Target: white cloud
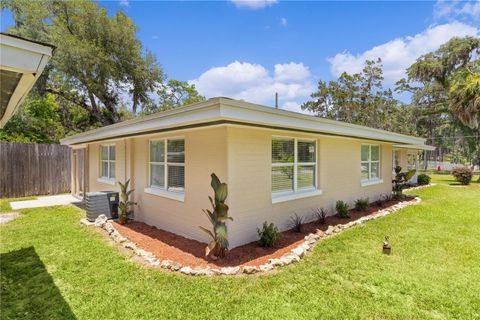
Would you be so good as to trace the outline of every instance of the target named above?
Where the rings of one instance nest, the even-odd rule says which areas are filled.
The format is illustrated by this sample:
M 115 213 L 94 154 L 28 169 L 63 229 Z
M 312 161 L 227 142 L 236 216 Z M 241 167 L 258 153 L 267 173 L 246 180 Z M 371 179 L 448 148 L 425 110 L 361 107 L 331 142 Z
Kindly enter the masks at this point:
M 275 4 L 278 3 L 278 0 L 229 0 L 238 8 L 244 8 L 248 9 L 255 10 L 267 7 Z
M 378 57 L 382 59 L 385 81 L 386 85 L 391 85 L 400 79 L 405 76 L 405 71 L 419 56 L 435 50 L 453 37 L 475 36 L 479 36 L 479 29 L 460 22 L 451 23 L 440 25 L 430 27 L 426 30 L 413 36 L 409 36 L 395 39 L 383 44 L 374 47 L 362 53 L 354 54 L 347 51 L 342 53 L 338 53 L 333 57 L 327 59 L 330 64 L 331 73 L 335 76 L 339 76 L 343 72 L 353 73 L 360 72 L 364 65 L 365 60 L 376 60 Z
M 438 20 L 439 19 L 455 20 L 456 19 L 480 19 L 480 0 L 460 1 L 452 1 L 438 0 L 434 6 L 434 18 Z
M 120 0 L 119 2 L 120 6 L 129 7 L 130 5 L 129 0 Z
M 287 26 L 288 22 L 286 18 L 282 17 L 280 20 L 281 25 L 285 27 Z
M 276 81 L 300 81 L 306 79 L 310 76 L 310 72 L 308 67 L 307 67 L 302 63 L 291 62 L 286 64 L 276 64 L 274 67 L 274 73 Z
M 287 107 L 291 110 L 300 111 L 300 104 L 306 101 L 315 88 L 311 78 L 309 68 L 300 63 L 275 64 L 273 73 L 268 70 L 262 65 L 245 62 L 234 61 L 226 66 L 214 67 L 204 72 L 196 79 L 188 81 L 192 84 L 194 83 L 199 93 L 208 98 L 218 96 L 224 96 L 236 99 L 241 99 L 250 102 L 274 106 L 275 92 L 279 93 L 279 107 Z

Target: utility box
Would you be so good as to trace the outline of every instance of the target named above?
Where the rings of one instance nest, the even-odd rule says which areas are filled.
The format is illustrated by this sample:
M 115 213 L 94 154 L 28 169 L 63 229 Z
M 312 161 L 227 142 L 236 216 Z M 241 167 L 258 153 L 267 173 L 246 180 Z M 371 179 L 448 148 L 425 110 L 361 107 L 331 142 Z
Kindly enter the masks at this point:
M 86 206 L 87 220 L 94 222 L 99 215 L 104 214 L 108 219 L 114 218 L 118 218 L 118 213 L 119 193 L 112 191 L 103 191 L 99 192 L 90 192 L 86 193 Z

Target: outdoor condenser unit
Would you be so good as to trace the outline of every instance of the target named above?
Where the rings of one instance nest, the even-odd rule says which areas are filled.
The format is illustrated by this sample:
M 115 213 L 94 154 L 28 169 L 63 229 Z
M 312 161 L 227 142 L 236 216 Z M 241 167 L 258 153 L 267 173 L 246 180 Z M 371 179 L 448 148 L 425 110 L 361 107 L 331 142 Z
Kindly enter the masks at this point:
M 98 216 L 102 214 L 106 215 L 109 219 L 118 217 L 118 209 L 119 193 L 111 191 L 103 191 L 99 192 L 90 192 L 86 193 L 86 204 L 87 220 L 94 222 Z

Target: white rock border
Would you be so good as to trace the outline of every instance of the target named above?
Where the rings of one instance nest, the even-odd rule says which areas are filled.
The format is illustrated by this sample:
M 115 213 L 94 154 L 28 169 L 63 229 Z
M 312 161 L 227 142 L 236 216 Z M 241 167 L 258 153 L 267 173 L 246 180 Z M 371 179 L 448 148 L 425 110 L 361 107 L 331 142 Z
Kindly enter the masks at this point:
M 124 248 L 128 249 L 141 258 L 149 265 L 171 271 L 193 276 L 234 275 L 238 275 L 243 274 L 248 275 L 268 272 L 274 270 L 278 267 L 288 265 L 299 261 L 309 252 L 322 240 L 335 235 L 345 230 L 364 223 L 364 222 L 388 215 L 408 206 L 420 203 L 422 198 L 416 197 L 413 200 L 400 202 L 396 204 L 350 222 L 333 226 L 329 226 L 326 231 L 319 230 L 304 237 L 304 241 L 299 245 L 287 253 L 278 258 L 269 259 L 268 263 L 257 266 L 241 266 L 216 268 L 204 267 L 193 267 L 169 260 L 160 260 L 152 253 L 140 248 L 134 243 L 119 233 L 107 219 L 106 215 L 100 215 L 94 223 L 82 218 L 80 222 L 85 225 L 98 227 L 103 229 L 107 232 L 114 242 L 121 244 Z M 432 185 L 425 185 L 427 186 L 416 187 L 416 189 L 427 187 Z
M 422 185 L 417 186 L 404 189 L 404 191 L 417 190 L 422 189 L 433 186 L 434 186 L 438 185 L 434 183 L 430 183 L 432 184 Z

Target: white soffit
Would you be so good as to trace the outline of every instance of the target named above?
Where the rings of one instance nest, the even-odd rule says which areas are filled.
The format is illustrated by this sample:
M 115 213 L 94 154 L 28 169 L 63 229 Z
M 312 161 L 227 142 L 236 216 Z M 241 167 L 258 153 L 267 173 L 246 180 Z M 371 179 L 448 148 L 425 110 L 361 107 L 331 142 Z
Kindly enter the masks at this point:
M 1 99 L 2 103 L 0 107 L 0 127 L 1 129 L 12 116 L 39 77 L 52 54 L 53 48 L 52 46 L 31 41 L 19 37 L 1 33 L 0 36 L 0 66 L 2 81 Z

